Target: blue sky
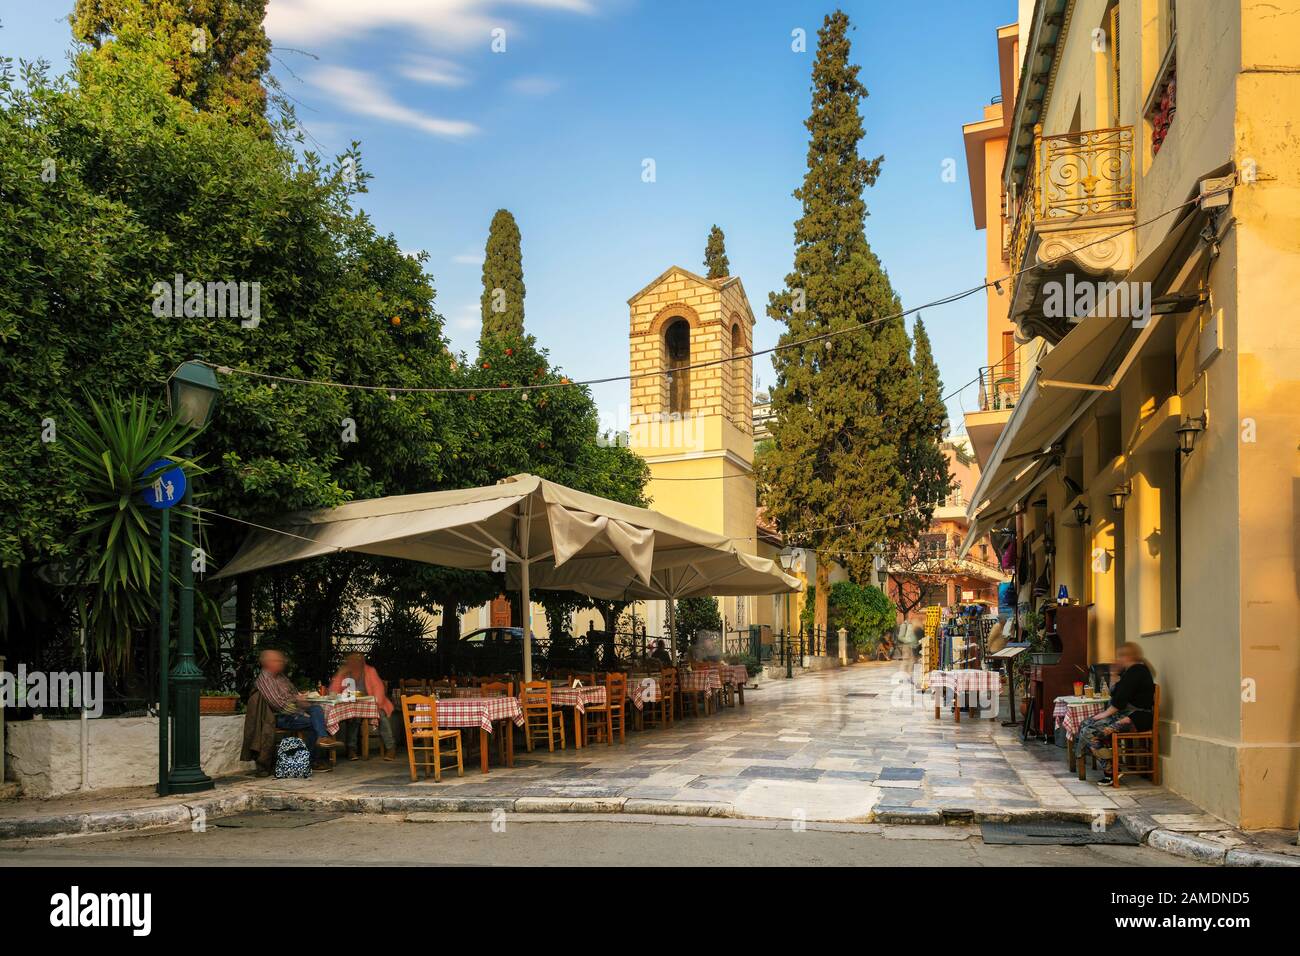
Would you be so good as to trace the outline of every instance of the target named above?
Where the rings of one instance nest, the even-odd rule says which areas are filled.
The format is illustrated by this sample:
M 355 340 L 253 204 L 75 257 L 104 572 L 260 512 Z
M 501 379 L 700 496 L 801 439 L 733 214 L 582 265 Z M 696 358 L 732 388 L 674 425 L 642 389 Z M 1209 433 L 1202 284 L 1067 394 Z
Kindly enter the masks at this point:
M 477 338 L 481 256 L 488 223 L 499 206 L 512 210 L 523 233 L 527 327 L 574 379 L 627 373 L 628 298 L 671 264 L 698 271 L 710 225 L 724 228 L 732 272 L 742 277 L 756 315 L 756 348 L 774 345 L 780 328 L 764 315 L 768 292 L 781 287 L 791 264 L 796 203 L 791 194 L 804 173 L 810 74 L 817 30 L 832 4 L 757 0 L 270 0 L 267 27 L 276 49 L 274 71 L 295 101 L 302 125 L 329 155 L 360 139 L 364 164 L 375 176 L 360 204 L 408 250 L 424 249 L 453 346 L 471 351 Z M 997 91 L 995 29 L 1016 19 L 1016 0 L 939 0 L 923 7 L 889 0 L 842 3 L 854 23 L 853 56 L 867 89 L 864 154 L 886 156 L 880 180 L 868 193 L 867 234 L 905 305 L 911 307 L 984 281 L 983 234 L 973 229 L 961 132 Z M 984 301 L 979 295 L 924 313 L 948 392 L 972 379 L 984 360 Z M 64 65 L 70 32 L 61 14 L 73 0 L 2 1 L 0 51 Z M 597 387 L 596 400 L 611 420 L 628 401 L 625 383 Z M 973 386 L 949 401 L 955 424 L 977 398 Z M 808 52 L 791 50 L 796 28 L 807 31 Z M 770 364 L 760 359 L 754 369 L 762 385 L 772 382 Z M 642 163 L 655 160 L 656 182 L 642 182 Z M 956 182 L 942 181 L 946 159 L 956 160 Z M 505 52 L 492 51 L 494 30 L 504 30 Z

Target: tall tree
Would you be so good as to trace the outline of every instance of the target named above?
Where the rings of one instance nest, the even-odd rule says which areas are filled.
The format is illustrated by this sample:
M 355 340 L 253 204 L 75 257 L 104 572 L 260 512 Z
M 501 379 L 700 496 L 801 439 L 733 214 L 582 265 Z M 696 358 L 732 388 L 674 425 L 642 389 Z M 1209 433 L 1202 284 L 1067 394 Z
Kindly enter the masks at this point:
M 235 121 L 266 135 L 270 130 L 266 117 L 270 43 L 263 26 L 267 0 L 205 0 L 195 3 L 161 3 L 156 0 L 78 0 L 69 18 L 74 36 L 91 47 L 86 56 L 91 61 L 115 62 L 126 52 L 146 48 L 173 73 L 173 94 L 186 100 L 201 111 L 225 113 Z
M 796 224 L 794 267 L 786 278 L 786 289 L 770 296 L 767 313 L 786 327 L 774 360 L 777 381 L 772 391 L 772 447 L 761 463 L 760 480 L 765 505 L 785 533 L 800 546 L 817 550 L 816 622 L 827 625 L 828 558 L 839 558 L 859 582 L 868 580 L 876 547 L 907 532 L 900 517 L 911 497 L 900 461 L 900 446 L 912 428 L 916 387 L 907 332 L 899 313 L 899 301 L 866 238 L 864 189 L 877 181 L 883 157 L 864 159 L 858 151 L 864 132 L 859 106 L 867 91 L 858 78 L 859 67 L 850 62 L 849 18 L 840 10 L 824 18 L 812 75 L 807 172 L 795 195 L 803 207 Z M 803 345 L 797 344 L 836 332 L 842 333 Z
M 949 494 L 952 484 L 947 458 L 941 445 L 947 423 L 947 411 L 943 401 L 943 387 L 928 335 L 922 319 L 918 314 L 912 334 L 915 400 L 911 407 L 912 415 L 903 439 L 900 443 L 901 467 L 909 482 L 911 512 L 903 516 L 902 531 L 911 533 L 894 539 L 912 540 L 929 525 L 935 507 Z
M 707 270 L 706 277 L 710 279 L 722 278 L 729 275 L 729 263 L 725 247 L 725 236 L 722 230 L 715 224 L 711 229 L 706 244 L 704 263 Z
M 508 210 L 499 209 L 492 219 L 486 244 L 485 257 L 482 273 L 483 289 L 481 300 L 482 329 L 480 345 L 489 341 L 523 337 L 524 332 L 524 305 L 525 289 L 523 279 L 520 230 L 513 216 Z

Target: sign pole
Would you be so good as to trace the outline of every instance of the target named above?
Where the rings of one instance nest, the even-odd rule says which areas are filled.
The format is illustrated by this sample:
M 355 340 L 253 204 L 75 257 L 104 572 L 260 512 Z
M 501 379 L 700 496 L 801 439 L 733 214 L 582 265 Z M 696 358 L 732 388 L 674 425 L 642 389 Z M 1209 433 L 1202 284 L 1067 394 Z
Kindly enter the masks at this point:
M 169 770 L 169 702 L 170 586 L 170 509 L 163 509 L 161 515 L 160 576 L 159 671 L 159 777 L 157 789 L 160 795 L 165 796 L 170 792 L 168 784 Z

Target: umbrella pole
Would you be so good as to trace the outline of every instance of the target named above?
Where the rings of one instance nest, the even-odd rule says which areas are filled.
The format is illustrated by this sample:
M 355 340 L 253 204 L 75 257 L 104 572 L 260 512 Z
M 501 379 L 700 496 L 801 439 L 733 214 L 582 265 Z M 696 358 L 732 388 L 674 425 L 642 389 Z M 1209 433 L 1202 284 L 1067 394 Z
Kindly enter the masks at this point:
M 676 622 L 675 601 L 670 597 L 667 602 L 668 606 L 668 621 L 670 636 L 670 645 L 671 653 L 674 664 L 677 662 L 677 633 Z
M 529 569 L 531 563 L 525 559 L 521 564 L 521 616 L 524 632 L 523 653 L 524 683 L 532 682 L 532 652 L 531 611 Z

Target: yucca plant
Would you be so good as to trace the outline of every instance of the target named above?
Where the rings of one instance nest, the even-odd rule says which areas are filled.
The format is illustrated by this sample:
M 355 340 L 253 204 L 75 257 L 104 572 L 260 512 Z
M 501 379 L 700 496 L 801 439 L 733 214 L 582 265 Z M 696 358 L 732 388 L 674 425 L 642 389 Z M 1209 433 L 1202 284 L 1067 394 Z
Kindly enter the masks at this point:
M 80 512 L 83 521 L 74 538 L 81 556 L 81 579 L 88 592 L 87 641 L 106 669 L 117 670 L 129 661 L 133 632 L 153 622 L 158 602 L 160 572 L 158 513 L 146 504 L 141 494 L 150 482 L 143 477 L 147 468 L 160 458 L 184 466 L 188 478 L 204 473 L 195 460 L 184 458 L 184 449 L 193 442 L 199 431 L 178 422 L 161 401 L 142 396 L 121 397 L 111 391 L 105 401 L 85 395 L 86 414 L 71 406 L 64 409 L 60 440 L 66 443 L 70 465 L 82 489 L 85 503 Z

